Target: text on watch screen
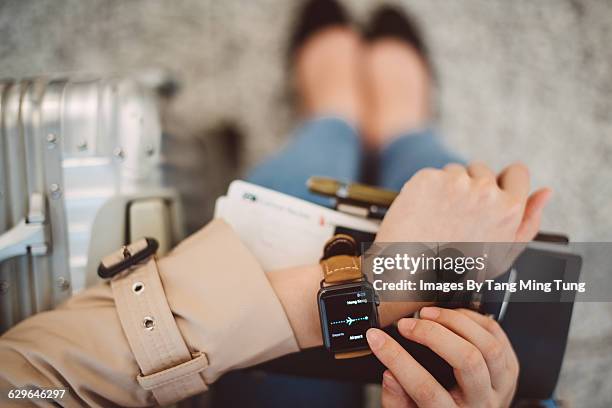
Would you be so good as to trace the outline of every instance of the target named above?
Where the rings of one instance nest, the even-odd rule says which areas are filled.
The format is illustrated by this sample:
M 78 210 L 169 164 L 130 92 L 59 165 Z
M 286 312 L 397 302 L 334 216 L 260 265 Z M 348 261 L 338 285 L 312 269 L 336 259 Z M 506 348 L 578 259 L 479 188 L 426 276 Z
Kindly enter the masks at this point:
M 371 321 L 372 317 L 373 306 L 368 298 L 367 293 L 363 291 L 354 292 L 341 294 L 331 296 L 324 299 L 329 337 L 330 345 L 332 351 L 352 348 L 367 347 L 366 331 L 376 323 Z

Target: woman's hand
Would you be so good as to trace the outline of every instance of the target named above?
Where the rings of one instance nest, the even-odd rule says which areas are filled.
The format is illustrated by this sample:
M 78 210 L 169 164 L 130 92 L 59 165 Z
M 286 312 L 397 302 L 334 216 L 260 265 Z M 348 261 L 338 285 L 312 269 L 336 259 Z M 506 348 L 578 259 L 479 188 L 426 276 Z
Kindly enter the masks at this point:
M 376 238 L 377 242 L 477 242 L 500 241 L 510 242 L 531 240 L 538 230 L 542 211 L 550 195 L 550 190 L 542 189 L 529 196 L 529 175 L 525 166 L 518 164 L 510 165 L 498 177 L 485 164 L 474 163 L 466 168 L 456 164 L 448 165 L 444 170 L 426 169 L 419 172 L 407 182 L 386 215 Z M 319 346 L 322 342 L 318 308 L 314 294 L 318 291 L 322 273 L 319 264 L 268 273 L 268 277 L 286 312 L 300 348 Z M 402 317 L 410 314 L 427 304 L 412 302 L 382 302 L 379 310 L 382 326 L 390 324 Z
M 523 164 L 513 164 L 497 175 L 488 167 L 481 163 L 475 162 L 466 167 L 456 164 L 449 164 L 442 170 L 429 168 L 419 171 L 406 183 L 386 214 L 376 238 L 378 242 L 528 242 L 534 237 L 538 230 L 543 209 L 552 192 L 548 189 L 541 189 L 530 195 L 530 179 L 528 169 Z
M 406 351 L 394 340 L 381 330 L 371 328 L 367 333 L 367 338 L 373 352 L 388 369 L 383 376 L 382 406 L 387 408 L 404 407 L 506 407 L 510 405 L 516 388 L 519 369 L 518 360 L 507 337 L 499 325 L 492 319 L 475 312 L 463 309 L 453 310 L 434 307 L 426 307 L 421 310 L 421 319 L 404 318 L 399 321 L 398 329 L 402 336 L 428 347 L 451 365 L 458 383 L 454 389 L 447 391 Z

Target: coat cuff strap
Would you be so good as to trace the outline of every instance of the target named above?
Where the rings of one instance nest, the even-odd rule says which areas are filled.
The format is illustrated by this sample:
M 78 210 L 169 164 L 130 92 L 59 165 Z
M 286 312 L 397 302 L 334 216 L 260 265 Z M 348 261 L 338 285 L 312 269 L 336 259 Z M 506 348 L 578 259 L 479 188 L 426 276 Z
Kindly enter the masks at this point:
M 144 265 L 134 266 L 115 276 L 111 281 L 111 285 L 120 321 L 140 370 L 137 380 L 144 388 L 151 391 L 159 405 L 166 405 L 207 390 L 207 386 L 201 374 L 208 365 L 208 361 L 204 353 L 189 350 L 179 330 L 167 300 L 159 275 L 155 257 L 151 257 Z

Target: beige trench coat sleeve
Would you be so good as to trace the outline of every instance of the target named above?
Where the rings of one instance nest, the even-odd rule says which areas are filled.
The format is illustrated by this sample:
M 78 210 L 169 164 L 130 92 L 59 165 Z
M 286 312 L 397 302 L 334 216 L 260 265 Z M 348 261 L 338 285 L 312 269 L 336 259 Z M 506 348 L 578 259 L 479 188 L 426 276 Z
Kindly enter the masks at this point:
M 158 262 L 160 275 L 168 303 L 187 346 L 191 352 L 201 351 L 206 354 L 209 365 L 202 373 L 205 382 L 210 384 L 227 371 L 260 363 L 298 350 L 297 343 L 285 313 L 261 267 L 227 224 L 219 220 L 215 220 L 179 245 L 173 252 Z M 67 395 L 60 403 L 65 406 L 151 405 L 156 403 L 151 392 L 143 389 L 136 380 L 139 370 L 124 333 L 116 310 L 110 285 L 102 283 L 75 296 L 56 309 L 36 315 L 19 324 L 0 337 L 0 391 L 4 394 L 0 399 L 0 406 L 8 403 L 5 396 L 8 389 L 27 386 L 68 389 Z

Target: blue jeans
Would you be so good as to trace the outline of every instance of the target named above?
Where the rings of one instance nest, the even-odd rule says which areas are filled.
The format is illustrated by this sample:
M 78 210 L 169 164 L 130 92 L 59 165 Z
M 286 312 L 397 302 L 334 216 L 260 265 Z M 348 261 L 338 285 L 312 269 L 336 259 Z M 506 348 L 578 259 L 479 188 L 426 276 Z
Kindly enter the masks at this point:
M 325 176 L 349 182 L 362 180 L 364 167 L 366 157 L 362 148 L 359 135 L 355 129 L 342 120 L 330 117 L 311 120 L 302 125 L 283 149 L 252 170 L 247 180 L 253 183 L 316 203 L 328 206 L 332 204 L 331 199 L 311 194 L 306 187 L 307 178 L 314 175 Z M 317 379 L 303 379 L 287 376 L 268 374 L 264 377 L 247 372 L 235 372 L 227 375 L 218 383 L 213 399 L 214 406 L 269 407 L 302 406 L 331 407 L 352 407 L 364 405 L 362 385 Z M 429 129 L 399 136 L 383 149 L 379 157 L 377 184 L 384 188 L 398 190 L 418 170 L 425 167 L 440 168 L 451 162 L 462 162 L 458 157 L 447 150 L 433 131 Z
M 253 183 L 323 205 L 330 205 L 330 199 L 318 196 L 309 192 L 306 186 L 306 180 L 313 175 L 325 176 L 349 182 L 362 180 L 364 172 L 372 169 L 363 169 L 365 156 L 361 144 L 359 135 L 355 129 L 340 119 L 330 117 L 315 119 L 307 122 L 298 128 L 290 142 L 278 153 L 254 168 L 246 179 Z M 463 163 L 459 157 L 445 148 L 437 134 L 431 128 L 416 132 L 410 132 L 397 137 L 380 152 L 376 184 L 387 189 L 400 190 L 403 184 L 417 171 L 426 167 L 440 168 L 451 162 Z

